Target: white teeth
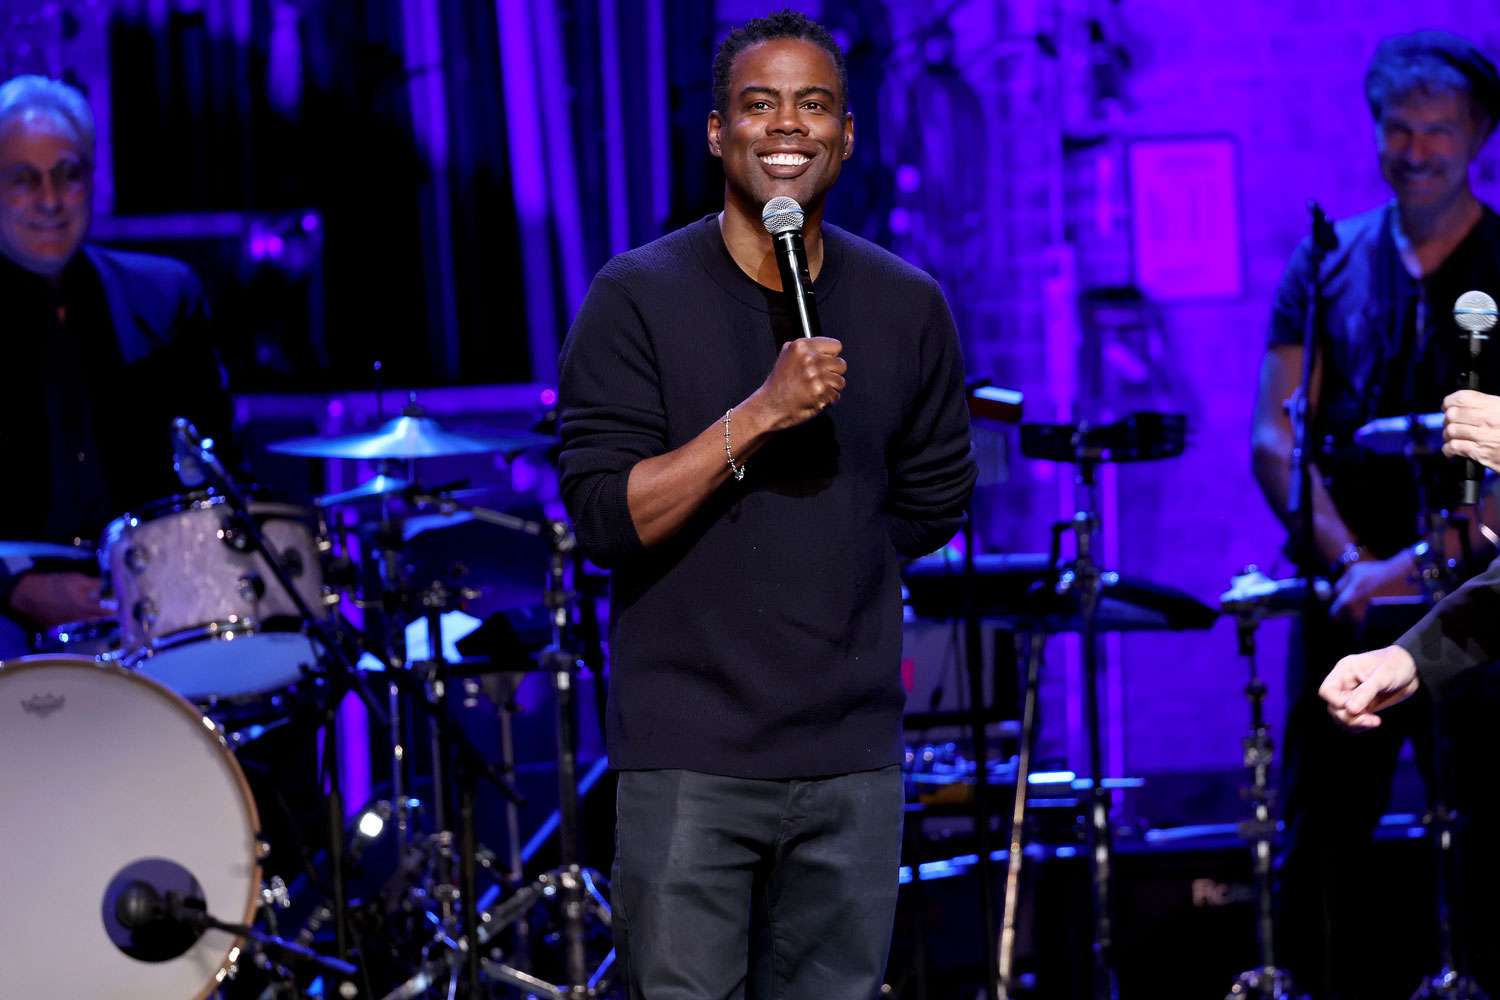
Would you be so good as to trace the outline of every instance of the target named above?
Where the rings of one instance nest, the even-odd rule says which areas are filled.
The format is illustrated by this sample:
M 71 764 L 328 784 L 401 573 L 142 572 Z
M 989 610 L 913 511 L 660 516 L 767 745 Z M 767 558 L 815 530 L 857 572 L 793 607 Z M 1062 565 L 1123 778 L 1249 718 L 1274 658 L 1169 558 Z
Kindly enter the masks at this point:
M 763 162 L 769 165 L 794 166 L 800 166 L 809 161 L 810 157 L 799 153 L 775 153 L 763 155 L 760 157 Z

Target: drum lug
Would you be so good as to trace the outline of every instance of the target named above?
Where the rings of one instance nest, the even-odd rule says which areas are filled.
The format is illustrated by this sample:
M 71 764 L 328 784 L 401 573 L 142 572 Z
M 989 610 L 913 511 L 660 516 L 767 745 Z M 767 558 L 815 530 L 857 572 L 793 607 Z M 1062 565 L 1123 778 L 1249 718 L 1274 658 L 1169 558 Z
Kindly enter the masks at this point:
M 221 519 L 219 528 L 216 536 L 227 546 L 241 553 L 248 551 L 250 547 L 250 540 L 235 529 L 231 519 L 227 516 Z
M 133 603 L 131 611 L 133 620 L 147 633 L 151 632 L 158 619 L 158 610 L 151 598 L 143 598 Z
M 135 545 L 128 545 L 125 550 L 123 560 L 126 567 L 131 573 L 138 576 L 145 572 L 149 559 L 145 550 Z
M 264 862 L 269 856 L 272 849 L 270 843 L 263 839 L 257 838 L 255 842 L 255 855 L 257 862 Z M 273 883 L 280 880 L 278 879 L 273 879 Z
M 266 591 L 266 586 L 262 577 L 257 573 L 247 573 L 239 577 L 237 584 L 239 596 L 247 602 L 255 602 L 264 598 Z

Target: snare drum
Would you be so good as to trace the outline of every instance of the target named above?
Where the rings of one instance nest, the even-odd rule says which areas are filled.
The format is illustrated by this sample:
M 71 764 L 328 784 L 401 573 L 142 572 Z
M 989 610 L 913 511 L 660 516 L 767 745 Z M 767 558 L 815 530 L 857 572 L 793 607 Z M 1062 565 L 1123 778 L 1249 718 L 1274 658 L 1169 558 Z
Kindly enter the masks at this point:
M 87 997 L 96 1000 L 160 1000 L 207 997 L 238 953 L 236 939 L 227 933 L 127 929 L 116 914 L 116 903 L 132 881 L 203 900 L 208 913 L 227 922 L 251 923 L 258 895 L 258 817 L 245 777 L 218 733 L 190 703 L 155 682 L 120 667 L 80 657 L 50 656 L 0 662 L 0 833 L 0 882 L 15 905 L 0 907 L 0 992 L 9 997 Z
M 313 643 L 303 632 L 296 605 L 245 536 L 236 530 L 225 498 L 200 494 L 163 501 L 140 515 L 125 515 L 106 528 L 101 556 L 113 585 L 121 627 L 121 661 L 194 700 L 236 699 L 268 693 L 294 683 L 317 658 Z M 305 507 L 255 500 L 249 510 L 287 570 L 301 599 L 320 617 L 326 612 L 320 537 L 315 514 Z

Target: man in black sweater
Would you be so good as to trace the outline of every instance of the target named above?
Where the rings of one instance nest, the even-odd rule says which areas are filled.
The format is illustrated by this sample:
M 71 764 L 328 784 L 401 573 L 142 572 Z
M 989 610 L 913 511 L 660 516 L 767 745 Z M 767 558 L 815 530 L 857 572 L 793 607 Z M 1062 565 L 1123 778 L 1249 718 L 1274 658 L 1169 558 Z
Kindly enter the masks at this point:
M 585 554 L 613 571 L 612 654 L 608 749 L 619 778 L 614 927 L 633 998 L 680 1000 L 748 996 L 868 998 L 881 984 L 896 896 L 902 809 L 899 560 L 939 547 L 957 528 L 975 479 L 957 338 L 944 297 L 932 278 L 873 245 L 821 221 L 825 197 L 854 146 L 842 55 L 825 28 L 788 12 L 753 22 L 727 36 L 716 58 L 708 143 L 726 175 L 725 210 L 608 262 L 594 281 L 562 351 L 562 488 Z M 783 194 L 805 208 L 804 237 L 823 329 L 831 336 L 801 339 L 783 302 L 773 248 L 759 218 L 765 201 Z

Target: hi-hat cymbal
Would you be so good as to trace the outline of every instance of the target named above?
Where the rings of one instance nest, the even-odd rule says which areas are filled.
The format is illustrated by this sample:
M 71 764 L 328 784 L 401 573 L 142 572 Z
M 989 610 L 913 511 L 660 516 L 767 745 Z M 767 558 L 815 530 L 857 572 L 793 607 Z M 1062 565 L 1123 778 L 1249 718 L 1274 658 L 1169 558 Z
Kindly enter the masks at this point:
M 341 492 L 326 495 L 316 498 L 314 502 L 317 506 L 324 507 L 353 504 L 361 502 L 388 498 L 405 497 L 410 502 L 418 504 L 448 500 L 478 499 L 491 491 L 482 487 L 469 487 L 452 489 L 442 488 L 426 488 L 405 479 L 386 475 L 382 473 L 357 486 Z
M 359 485 L 344 491 L 324 495 L 315 499 L 315 504 L 322 507 L 346 504 L 398 495 L 412 486 L 411 481 L 381 473 Z
M 97 559 L 97 554 L 93 549 L 27 540 L 0 541 L 0 559 L 53 559 L 82 561 Z
M 1427 413 L 1379 418 L 1369 421 L 1355 432 L 1354 441 L 1359 448 L 1372 454 L 1401 456 L 1428 455 L 1440 453 L 1443 445 L 1443 413 Z
M 553 439 L 529 431 L 507 430 L 499 434 L 477 435 L 446 430 L 433 418 L 417 415 L 403 415 L 385 423 L 377 431 L 348 435 L 295 438 L 270 445 L 269 450 L 283 454 L 336 459 L 412 459 L 495 452 L 509 454 L 547 446 Z

